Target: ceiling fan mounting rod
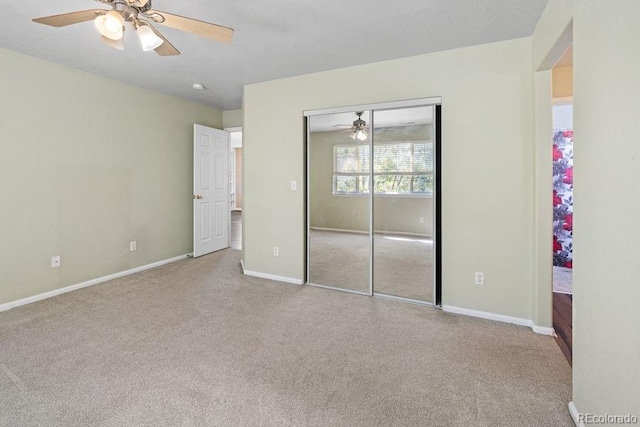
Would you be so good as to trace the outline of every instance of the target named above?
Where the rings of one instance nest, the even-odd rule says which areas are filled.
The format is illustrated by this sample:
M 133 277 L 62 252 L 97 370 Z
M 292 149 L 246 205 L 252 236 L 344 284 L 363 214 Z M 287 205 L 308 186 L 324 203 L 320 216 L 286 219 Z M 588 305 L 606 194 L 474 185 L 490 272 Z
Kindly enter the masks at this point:
M 113 10 L 119 12 L 123 17 L 125 21 L 130 22 L 134 21 L 137 17 L 139 11 L 134 7 L 130 6 L 126 0 L 114 0 L 112 4 Z

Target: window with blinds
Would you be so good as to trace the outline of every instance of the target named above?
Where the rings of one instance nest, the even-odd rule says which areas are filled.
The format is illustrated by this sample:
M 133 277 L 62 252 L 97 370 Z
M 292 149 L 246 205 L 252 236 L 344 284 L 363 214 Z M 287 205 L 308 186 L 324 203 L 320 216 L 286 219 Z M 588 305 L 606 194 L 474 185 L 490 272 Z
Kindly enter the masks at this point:
M 431 195 L 433 190 L 433 145 L 431 141 L 405 141 L 402 142 L 376 143 L 374 147 L 373 166 L 374 190 L 375 194 L 394 194 Z M 333 146 L 334 163 L 333 174 L 333 194 L 366 194 L 370 192 L 369 172 L 370 162 L 370 145 L 351 143 L 349 144 L 337 144 Z

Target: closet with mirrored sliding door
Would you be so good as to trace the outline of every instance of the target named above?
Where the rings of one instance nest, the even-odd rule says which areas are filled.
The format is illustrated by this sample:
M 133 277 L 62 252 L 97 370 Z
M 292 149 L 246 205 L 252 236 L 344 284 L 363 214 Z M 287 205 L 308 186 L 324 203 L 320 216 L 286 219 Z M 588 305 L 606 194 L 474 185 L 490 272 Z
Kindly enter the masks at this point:
M 306 208 L 307 230 L 306 284 L 365 295 L 383 297 L 430 305 L 440 305 L 440 190 L 440 98 L 310 111 L 305 112 L 307 136 L 306 147 Z

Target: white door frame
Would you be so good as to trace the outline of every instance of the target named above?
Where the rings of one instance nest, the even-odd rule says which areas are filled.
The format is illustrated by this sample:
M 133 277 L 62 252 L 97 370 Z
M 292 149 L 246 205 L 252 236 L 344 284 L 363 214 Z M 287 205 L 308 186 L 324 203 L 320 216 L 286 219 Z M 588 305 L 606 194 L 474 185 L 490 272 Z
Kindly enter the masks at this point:
M 230 137 L 229 142 L 230 152 L 234 152 L 234 163 L 235 161 L 235 148 L 242 148 L 242 144 L 238 147 L 234 147 L 231 138 L 231 134 L 237 132 L 242 132 L 243 128 L 238 126 L 236 127 L 225 127 L 224 130 L 230 133 Z M 236 209 L 237 191 L 234 191 L 234 204 L 229 206 L 230 211 Z M 233 179 L 234 183 L 234 190 L 236 190 L 237 181 L 237 177 L 235 175 Z M 234 174 L 237 174 L 237 168 L 234 164 Z M 231 186 L 229 190 L 231 193 Z M 230 179 L 231 181 L 231 176 Z

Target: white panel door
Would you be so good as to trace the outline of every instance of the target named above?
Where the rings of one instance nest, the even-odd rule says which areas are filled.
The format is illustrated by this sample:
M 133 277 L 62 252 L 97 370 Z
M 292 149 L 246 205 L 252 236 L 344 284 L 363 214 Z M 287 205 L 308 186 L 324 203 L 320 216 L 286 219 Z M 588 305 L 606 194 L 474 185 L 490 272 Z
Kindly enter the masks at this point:
M 228 132 L 195 124 L 194 129 L 194 240 L 193 256 L 196 257 L 229 247 L 229 217 L 230 213 L 229 204 L 229 139 Z

